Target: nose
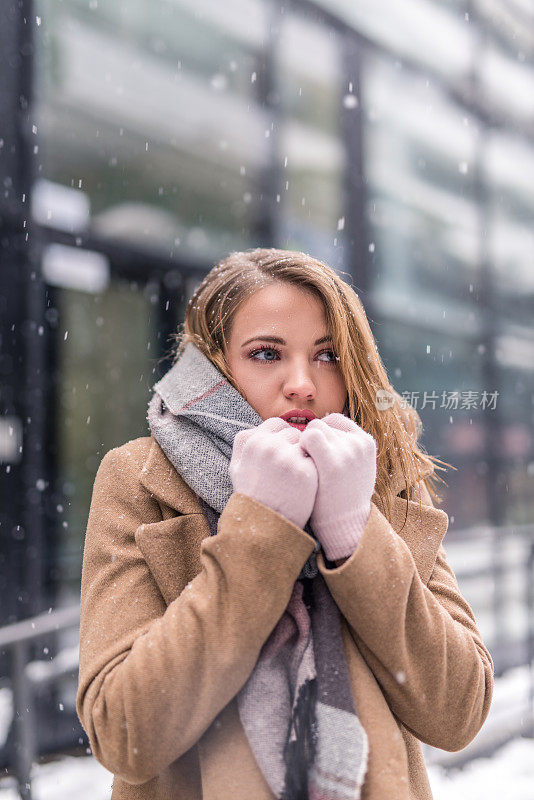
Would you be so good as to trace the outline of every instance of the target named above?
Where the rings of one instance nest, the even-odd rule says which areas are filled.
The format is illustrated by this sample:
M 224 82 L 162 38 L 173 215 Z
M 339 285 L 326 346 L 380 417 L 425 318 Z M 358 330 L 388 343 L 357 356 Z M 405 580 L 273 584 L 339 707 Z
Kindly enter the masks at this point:
M 289 399 L 296 400 L 300 398 L 308 400 L 314 399 L 316 395 L 316 387 L 309 371 L 309 366 L 303 366 L 299 364 L 292 364 L 288 369 L 287 375 L 284 381 L 283 390 L 284 396 Z

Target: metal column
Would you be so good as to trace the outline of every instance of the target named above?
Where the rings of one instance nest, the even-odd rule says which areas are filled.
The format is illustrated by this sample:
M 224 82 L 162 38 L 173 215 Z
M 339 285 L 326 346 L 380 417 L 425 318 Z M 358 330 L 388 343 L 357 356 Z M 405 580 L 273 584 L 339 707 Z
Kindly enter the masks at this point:
M 43 493 L 47 483 L 43 447 L 46 410 L 44 398 L 43 340 L 43 291 L 40 279 L 40 248 L 34 236 L 30 215 L 30 201 L 34 166 L 39 156 L 32 114 L 33 43 L 32 28 L 35 23 L 32 0 L 6 0 L 0 7 L 0 497 L 0 625 L 37 613 L 42 603 Z

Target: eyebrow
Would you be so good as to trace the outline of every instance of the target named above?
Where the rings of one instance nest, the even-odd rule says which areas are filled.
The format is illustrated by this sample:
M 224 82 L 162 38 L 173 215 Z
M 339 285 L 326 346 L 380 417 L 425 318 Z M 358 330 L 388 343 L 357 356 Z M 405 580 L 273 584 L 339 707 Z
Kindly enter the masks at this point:
M 280 344 L 285 345 L 286 343 L 284 339 L 279 337 L 273 336 L 263 335 L 259 335 L 251 338 L 244 342 L 241 346 L 243 347 L 249 343 L 256 340 L 266 341 Z M 314 346 L 316 346 L 326 342 L 332 341 L 332 336 L 325 336 L 315 341 Z

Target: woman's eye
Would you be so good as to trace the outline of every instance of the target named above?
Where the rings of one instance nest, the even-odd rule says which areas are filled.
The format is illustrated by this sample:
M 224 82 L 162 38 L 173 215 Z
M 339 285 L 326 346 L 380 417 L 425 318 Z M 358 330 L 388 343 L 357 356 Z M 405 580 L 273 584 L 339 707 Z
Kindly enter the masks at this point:
M 249 354 L 249 358 L 260 361 L 271 361 L 275 359 L 269 358 L 264 359 L 262 358 L 256 358 L 257 355 L 261 353 L 273 353 L 277 354 L 280 352 L 276 348 L 266 347 L 262 347 L 253 351 Z
M 327 361 L 330 363 L 334 363 L 338 360 L 333 350 L 327 350 L 329 351 L 324 351 L 319 354 L 320 356 L 325 355 L 329 355 L 332 357 Z

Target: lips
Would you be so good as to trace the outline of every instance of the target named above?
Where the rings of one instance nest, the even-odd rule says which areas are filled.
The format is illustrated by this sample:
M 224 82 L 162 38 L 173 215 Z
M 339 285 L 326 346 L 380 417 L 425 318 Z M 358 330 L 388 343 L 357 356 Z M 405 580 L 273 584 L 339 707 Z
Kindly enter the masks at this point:
M 289 422 L 289 419 L 294 417 L 297 418 L 303 418 L 309 421 L 318 417 L 312 411 L 305 409 L 293 409 L 279 416 L 283 419 L 295 427 L 300 430 L 304 430 L 307 423 L 299 423 Z

